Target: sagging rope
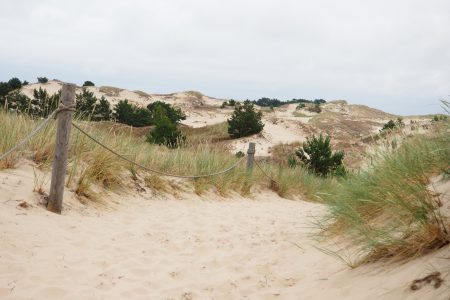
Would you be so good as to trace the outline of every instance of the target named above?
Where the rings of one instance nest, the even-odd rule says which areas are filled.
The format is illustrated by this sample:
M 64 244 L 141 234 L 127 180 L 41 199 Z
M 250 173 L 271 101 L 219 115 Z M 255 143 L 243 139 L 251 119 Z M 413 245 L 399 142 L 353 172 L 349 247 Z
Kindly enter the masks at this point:
M 267 174 L 259 164 L 257 160 L 254 161 L 256 165 L 260 170 L 263 174 L 265 176 L 269 179 L 272 180 L 270 181 L 276 184 L 276 186 L 280 187 L 281 186 L 279 182 L 274 179 L 269 175 Z
M 227 173 L 238 166 L 246 156 L 241 157 L 239 160 L 229 167 L 224 170 L 217 172 L 207 174 L 195 175 L 180 175 L 168 173 L 157 170 L 141 165 L 130 159 L 120 154 L 115 151 L 94 138 L 88 133 L 81 128 L 79 126 L 72 122 L 73 126 L 97 144 L 120 158 L 123 160 L 128 162 L 147 171 L 155 173 L 164 176 L 189 179 L 195 179 L 215 176 Z
M 17 144 L 10 149 L 4 153 L 0 155 L 0 161 L 9 156 L 10 154 L 18 149 L 24 145 L 28 142 L 49 123 L 52 118 L 56 117 L 56 116 L 59 112 L 68 110 L 71 111 L 75 111 L 75 106 L 66 106 L 62 103 L 59 103 L 59 107 L 55 110 L 42 122 L 24 138 Z

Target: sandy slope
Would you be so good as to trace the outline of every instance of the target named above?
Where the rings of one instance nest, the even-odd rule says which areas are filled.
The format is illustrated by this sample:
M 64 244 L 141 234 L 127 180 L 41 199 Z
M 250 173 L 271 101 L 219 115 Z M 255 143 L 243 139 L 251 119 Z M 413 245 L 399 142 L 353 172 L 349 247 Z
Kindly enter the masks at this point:
M 139 194 L 107 194 L 108 206 L 82 206 L 69 191 L 65 198 L 66 207 L 62 216 L 49 213 L 38 205 L 39 197 L 33 191 L 33 171 L 26 161 L 18 169 L 0 171 L 0 299 L 271 299 L 448 299 L 450 290 L 448 286 L 437 289 L 427 286 L 415 292 L 408 289 L 411 281 L 437 269 L 448 273 L 450 266 L 448 247 L 428 256 L 403 265 L 390 266 L 375 264 L 352 270 L 334 258 L 317 250 L 312 239 L 311 216 L 321 216 L 324 208 L 317 204 L 281 199 L 269 192 L 256 193 L 253 199 L 243 199 L 236 195 L 233 199 L 223 199 L 213 195 L 201 198 L 187 194 L 178 195 L 177 199 L 170 196 L 154 195 L 149 191 Z M 24 200 L 32 206 L 24 209 L 17 205 Z
M 284 105 L 273 110 L 257 107 L 263 110 L 263 116 L 262 120 L 265 125 L 264 130 L 259 134 L 231 141 L 229 147 L 233 153 L 247 148 L 249 142 L 256 142 L 257 156 L 268 156 L 273 146 L 282 143 L 293 143 L 302 142 L 313 133 L 330 133 L 334 141 L 350 144 L 358 143 L 362 137 L 378 132 L 384 123 L 397 117 L 378 110 L 361 105 L 349 105 L 344 101 L 332 101 L 322 106 L 323 113 L 318 115 L 305 109 L 297 110 L 297 104 Z M 188 118 L 180 123 L 193 127 L 200 127 L 225 122 L 233 114 L 233 109 L 229 107 L 224 109 L 219 108 L 224 99 L 218 99 L 207 96 L 195 91 L 188 91 L 165 94 L 148 93 L 123 89 L 114 87 L 86 87 L 98 98 L 104 96 L 113 106 L 120 100 L 126 99 L 139 106 L 147 106 L 150 102 L 162 101 L 181 108 Z M 62 82 L 55 80 L 51 80 L 45 84 L 34 83 L 23 87 L 21 92 L 28 96 L 33 98 L 33 90 L 41 88 L 46 90 L 50 95 L 58 92 L 62 86 Z M 424 118 L 413 118 L 416 122 L 423 122 Z M 77 87 L 77 93 L 81 93 L 83 88 Z M 411 118 L 405 118 L 405 123 L 409 123 Z M 313 118 L 320 117 L 320 121 Z

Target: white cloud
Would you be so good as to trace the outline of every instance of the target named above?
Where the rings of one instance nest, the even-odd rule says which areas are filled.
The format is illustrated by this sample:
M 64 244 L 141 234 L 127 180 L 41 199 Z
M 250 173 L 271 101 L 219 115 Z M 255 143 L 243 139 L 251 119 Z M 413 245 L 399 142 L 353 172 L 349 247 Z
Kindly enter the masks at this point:
M 180 0 L 164 1 L 17 1 L 3 1 L 0 13 L 0 33 L 4 41 L 0 51 L 0 81 L 16 75 L 28 80 L 43 75 L 80 83 L 88 79 L 98 83 L 159 92 L 168 92 L 184 89 L 197 89 L 213 96 L 242 99 L 268 96 L 284 99 L 296 97 L 336 99 L 343 98 L 355 103 L 362 103 L 400 114 L 439 112 L 438 99 L 450 94 L 450 18 L 450 3 L 446 1 L 286 1 L 184 1 Z

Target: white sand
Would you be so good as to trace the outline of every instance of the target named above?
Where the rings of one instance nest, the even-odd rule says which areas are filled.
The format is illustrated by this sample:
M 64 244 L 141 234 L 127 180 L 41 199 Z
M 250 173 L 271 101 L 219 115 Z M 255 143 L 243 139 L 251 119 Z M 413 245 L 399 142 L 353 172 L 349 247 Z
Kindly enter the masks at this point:
M 22 163 L 19 169 L 0 171 L 0 299 L 279 299 L 448 299 L 450 289 L 447 285 L 437 289 L 427 286 L 415 292 L 408 289 L 411 281 L 438 269 L 448 275 L 450 268 L 449 247 L 420 259 L 401 265 L 373 264 L 352 270 L 335 258 L 324 254 L 314 247 L 311 216 L 320 216 L 324 212 L 321 205 L 306 202 L 281 199 L 271 192 L 262 192 L 254 195 L 254 199 L 244 199 L 236 195 L 227 200 L 214 195 L 200 197 L 184 193 L 177 198 L 162 195 L 156 196 L 149 192 L 138 194 L 104 195 L 109 206 L 83 206 L 67 191 L 63 216 L 50 213 L 37 204 L 39 197 L 33 191 L 33 173 L 28 163 Z M 21 200 L 31 204 L 30 208 L 17 207 Z

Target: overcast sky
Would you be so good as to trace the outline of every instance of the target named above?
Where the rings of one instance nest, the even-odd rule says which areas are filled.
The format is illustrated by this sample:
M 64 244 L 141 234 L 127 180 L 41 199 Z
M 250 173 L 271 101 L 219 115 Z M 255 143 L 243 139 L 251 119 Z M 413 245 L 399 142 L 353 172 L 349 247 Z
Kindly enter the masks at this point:
M 81 84 L 88 79 L 99 85 L 109 85 L 158 93 L 165 93 L 183 90 L 197 90 L 216 98 L 255 99 L 262 97 L 275 97 L 279 99 L 304 98 L 345 99 L 351 103 L 364 104 L 390 112 L 404 115 L 442 112 L 438 99 L 449 98 L 450 90 L 450 1 L 425 0 L 421 1 L 410 0 L 370 1 L 359 0 L 297 1 L 174 0 L 120 1 L 104 0 L 74 1 L 42 0 L 36 1 L 0 0 L 0 82 L 15 76 L 35 83 L 38 75 Z

